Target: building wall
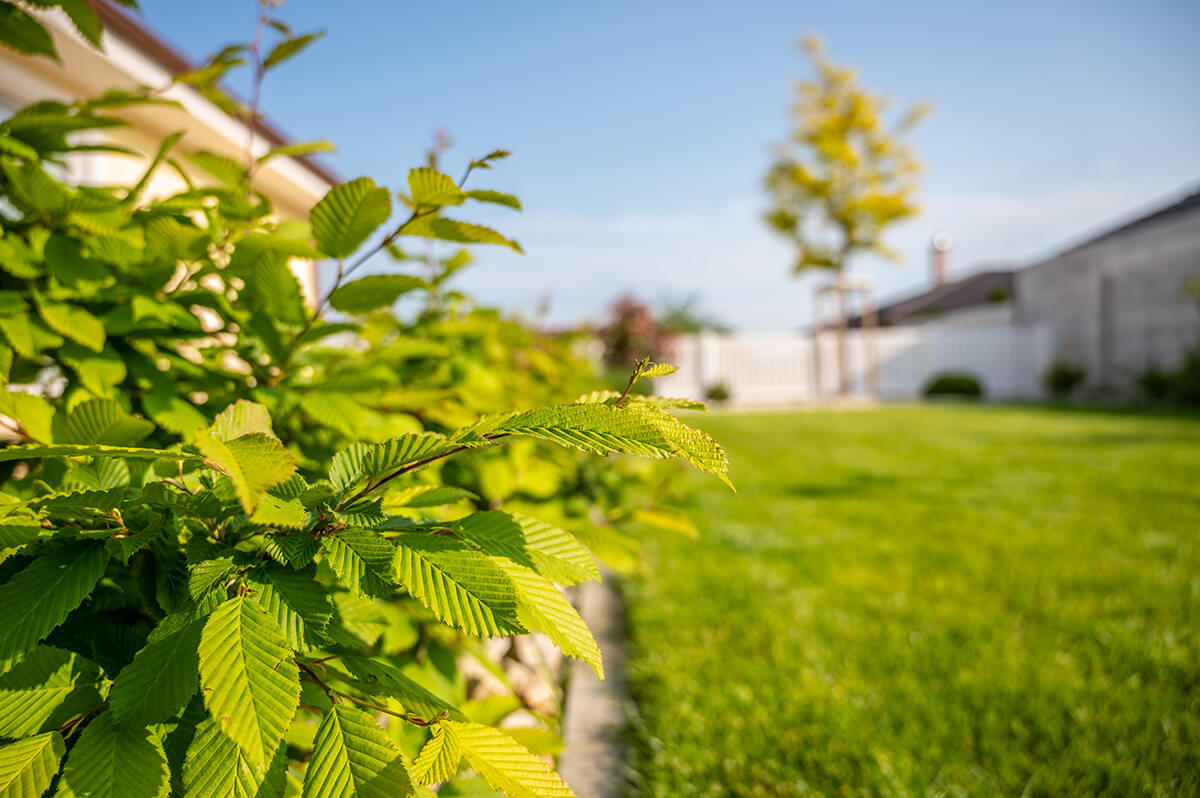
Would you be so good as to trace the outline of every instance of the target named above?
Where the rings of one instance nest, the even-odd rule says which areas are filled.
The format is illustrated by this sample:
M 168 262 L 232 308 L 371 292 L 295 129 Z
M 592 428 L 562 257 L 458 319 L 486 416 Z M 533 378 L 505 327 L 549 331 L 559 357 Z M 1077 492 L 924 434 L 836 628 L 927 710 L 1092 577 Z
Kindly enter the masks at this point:
M 1153 364 L 1165 369 L 1176 366 L 1187 349 L 1200 343 L 1200 306 L 1185 290 L 1189 280 L 1200 276 L 1200 210 L 1188 210 L 1079 247 L 1017 273 L 1016 314 L 1018 323 L 1051 325 L 1056 331 L 1057 356 L 1086 368 L 1089 387 L 1132 391 L 1137 375 Z

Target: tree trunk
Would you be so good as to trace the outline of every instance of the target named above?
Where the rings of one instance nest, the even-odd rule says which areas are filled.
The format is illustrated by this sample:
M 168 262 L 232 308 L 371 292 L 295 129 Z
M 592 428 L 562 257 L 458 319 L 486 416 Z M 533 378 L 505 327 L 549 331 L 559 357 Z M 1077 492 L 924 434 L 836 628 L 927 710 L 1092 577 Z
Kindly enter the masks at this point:
M 838 313 L 836 339 L 839 396 L 844 397 L 849 395 L 849 379 L 847 363 L 847 331 L 846 290 L 843 284 L 841 271 L 839 271 L 836 285 L 837 303 Z

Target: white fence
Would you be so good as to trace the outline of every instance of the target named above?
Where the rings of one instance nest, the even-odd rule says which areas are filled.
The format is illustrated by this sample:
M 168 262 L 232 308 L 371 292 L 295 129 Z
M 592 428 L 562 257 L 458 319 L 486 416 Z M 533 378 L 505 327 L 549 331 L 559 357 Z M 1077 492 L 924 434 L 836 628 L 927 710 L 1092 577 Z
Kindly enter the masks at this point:
M 987 397 L 997 399 L 1028 399 L 1042 397 L 1041 377 L 1053 357 L 1053 332 L 1046 326 L 961 327 L 931 323 L 923 325 L 881 328 L 873 331 L 853 330 L 847 331 L 847 362 L 851 393 L 895 400 L 917 398 L 932 377 L 943 372 L 966 372 L 981 380 Z M 713 386 L 725 385 L 733 402 L 740 405 L 783 405 L 818 401 L 837 393 L 837 354 L 835 333 L 823 332 L 817 341 L 809 334 L 748 334 L 720 335 L 708 333 L 678 339 L 672 361 L 681 367 L 677 374 L 655 381 L 660 394 L 702 399 Z

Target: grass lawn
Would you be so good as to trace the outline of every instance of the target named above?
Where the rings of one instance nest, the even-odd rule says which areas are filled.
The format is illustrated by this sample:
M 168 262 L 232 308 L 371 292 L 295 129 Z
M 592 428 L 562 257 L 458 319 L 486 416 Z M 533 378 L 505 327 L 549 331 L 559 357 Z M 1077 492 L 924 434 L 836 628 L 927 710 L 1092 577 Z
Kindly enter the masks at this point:
M 703 538 L 648 542 L 649 574 L 626 585 L 633 642 L 632 685 L 640 713 L 635 794 L 658 796 L 719 795 L 1200 795 L 1200 418 L 1025 408 L 908 406 L 856 412 L 716 415 L 700 423 L 728 447 L 738 496 L 698 477 L 694 516 Z

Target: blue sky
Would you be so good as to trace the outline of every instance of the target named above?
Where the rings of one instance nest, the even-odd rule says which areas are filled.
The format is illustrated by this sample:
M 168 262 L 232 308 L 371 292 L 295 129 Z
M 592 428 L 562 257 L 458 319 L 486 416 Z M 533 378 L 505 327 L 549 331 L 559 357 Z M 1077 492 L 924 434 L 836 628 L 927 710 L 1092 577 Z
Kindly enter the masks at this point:
M 494 224 L 523 243 L 528 255 L 481 249 L 478 265 L 462 277 L 462 286 L 488 303 L 529 312 L 547 295 L 555 324 L 600 318 L 612 297 L 630 290 L 648 299 L 697 293 L 707 311 L 739 329 L 785 330 L 808 321 L 814 277 L 791 279 L 789 250 L 763 228 L 761 178 L 774 144 L 785 137 L 792 81 L 809 70 L 795 46 L 802 32 L 819 33 L 834 60 L 857 66 L 866 85 L 904 104 L 927 99 L 934 108 L 913 139 L 925 165 L 921 216 L 897 229 L 889 241 L 906 256 L 900 265 L 863 259 L 851 266 L 885 299 L 918 289 L 928 282 L 927 241 L 939 229 L 953 233 L 952 276 L 997 263 L 1020 265 L 1200 185 L 1200 4 L 1193 2 L 648 2 L 397 2 L 393 0 L 288 0 L 278 14 L 299 30 L 324 28 L 328 36 L 267 79 L 262 105 L 270 117 L 297 139 L 331 138 L 340 149 L 325 160 L 346 179 L 365 174 L 399 189 L 439 127 L 455 139 L 448 167 L 501 145 L 515 154 L 476 185 L 518 193 L 527 209 L 518 216 L 502 209 L 470 211 L 464 219 Z M 146 22 L 194 59 L 251 34 L 255 12 L 251 0 L 141 0 Z

